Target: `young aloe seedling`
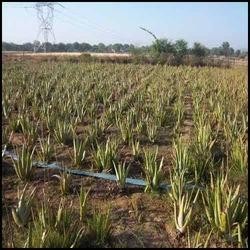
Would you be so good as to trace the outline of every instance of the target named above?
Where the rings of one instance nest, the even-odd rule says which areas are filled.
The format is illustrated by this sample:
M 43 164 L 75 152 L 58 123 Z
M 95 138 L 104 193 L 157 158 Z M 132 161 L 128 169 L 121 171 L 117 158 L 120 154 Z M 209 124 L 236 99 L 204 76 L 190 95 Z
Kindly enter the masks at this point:
M 158 148 L 157 148 L 155 153 L 149 152 L 151 151 L 145 151 L 144 149 L 145 160 L 144 169 L 146 176 L 147 186 L 146 184 L 145 192 L 149 191 L 154 192 L 158 192 L 160 187 L 160 182 L 162 179 L 162 172 L 163 158 L 164 160 L 163 156 L 159 165 L 156 161 L 156 159 L 158 152 Z
M 67 195 L 70 191 L 70 189 L 72 178 L 71 174 L 67 173 L 65 170 L 59 175 L 52 175 L 52 177 L 55 177 L 59 179 L 60 183 L 60 187 L 62 194 L 63 195 Z
M 51 159 L 54 152 L 54 150 L 53 146 L 50 141 L 50 134 L 45 142 L 40 141 L 41 152 L 39 153 L 39 157 L 42 161 L 47 162 L 49 162 Z
M 16 209 L 12 209 L 12 215 L 15 222 L 19 227 L 23 227 L 28 224 L 28 220 L 30 216 L 32 202 L 34 197 L 36 188 L 35 187 L 29 195 L 26 195 L 27 187 L 27 183 L 22 191 L 21 196 L 18 189 L 18 205 Z
M 87 207 L 87 198 L 89 193 L 91 189 L 90 187 L 89 190 L 86 192 L 84 191 L 82 186 L 81 186 L 79 198 L 79 203 L 80 207 L 79 211 L 80 215 L 80 221 L 84 221 L 82 220 L 84 219 Z
M 31 152 L 29 150 L 25 145 L 23 145 L 21 153 L 19 155 L 17 160 L 12 159 L 14 166 L 15 171 L 18 177 L 21 181 L 25 182 L 31 179 L 33 172 L 33 165 L 32 161 L 34 152 L 35 150 L 35 146 Z
M 83 149 L 85 149 L 86 141 L 80 141 L 75 138 L 73 140 L 73 151 L 74 149 L 73 156 L 73 161 L 75 166 L 80 166 L 83 162 L 85 157 L 86 151 Z
M 104 246 L 104 245 L 110 237 L 112 228 L 110 218 L 110 213 L 109 209 L 106 213 L 102 214 L 99 214 L 101 213 L 95 211 L 91 219 L 87 220 L 88 228 L 91 235 L 93 235 L 94 240 L 94 244 L 97 246 Z
M 114 167 L 116 175 L 117 181 L 121 189 L 123 190 L 125 189 L 126 179 L 129 171 L 129 167 L 126 168 L 125 166 L 125 162 L 122 163 L 124 164 L 118 164 L 118 166 L 113 162 Z

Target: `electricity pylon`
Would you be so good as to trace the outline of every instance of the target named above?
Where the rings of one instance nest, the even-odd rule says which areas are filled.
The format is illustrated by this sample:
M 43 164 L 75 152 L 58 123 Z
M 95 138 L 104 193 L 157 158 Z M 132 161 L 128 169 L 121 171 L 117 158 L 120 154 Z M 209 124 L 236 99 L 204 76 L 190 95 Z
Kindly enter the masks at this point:
M 37 11 L 37 16 L 40 23 L 37 38 L 38 42 L 41 34 L 43 35 L 43 42 L 39 44 L 34 43 L 34 52 L 38 52 L 37 51 L 42 45 L 44 52 L 46 52 L 46 46 L 49 40 L 49 34 L 51 34 L 53 38 L 53 43 L 55 43 L 55 37 L 53 29 L 54 9 L 54 5 L 57 4 L 58 4 L 63 7 L 65 7 L 56 2 L 38 2 L 35 4 L 35 8 Z

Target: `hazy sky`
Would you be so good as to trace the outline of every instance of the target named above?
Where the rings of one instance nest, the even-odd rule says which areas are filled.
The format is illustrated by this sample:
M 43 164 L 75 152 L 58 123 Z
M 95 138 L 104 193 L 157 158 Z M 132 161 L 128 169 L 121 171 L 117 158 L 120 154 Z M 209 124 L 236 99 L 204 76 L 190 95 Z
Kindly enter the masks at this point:
M 132 43 L 136 45 L 149 45 L 153 40 L 151 36 L 139 29 L 139 26 L 145 27 L 154 33 L 160 38 L 166 38 L 173 41 L 181 38 L 185 39 L 190 47 L 196 41 L 200 42 L 210 48 L 216 46 L 220 46 L 223 41 L 228 41 L 233 48 L 238 49 L 248 49 L 248 2 L 224 3 L 170 3 L 158 2 L 146 3 L 139 2 L 135 3 L 131 2 L 109 2 L 105 3 L 101 2 L 97 3 L 61 2 L 65 8 L 58 5 L 55 6 L 54 17 L 54 31 L 56 39 L 56 43 L 61 42 L 86 42 L 92 44 L 96 44 L 100 42 L 105 44 L 116 43 Z M 38 22 L 36 10 L 33 8 L 20 8 L 23 7 L 32 7 L 36 3 L 14 2 L 6 2 L 2 4 L 2 33 L 3 41 L 17 43 L 32 42 L 36 39 L 38 32 Z M 53 37 L 49 37 L 51 41 Z

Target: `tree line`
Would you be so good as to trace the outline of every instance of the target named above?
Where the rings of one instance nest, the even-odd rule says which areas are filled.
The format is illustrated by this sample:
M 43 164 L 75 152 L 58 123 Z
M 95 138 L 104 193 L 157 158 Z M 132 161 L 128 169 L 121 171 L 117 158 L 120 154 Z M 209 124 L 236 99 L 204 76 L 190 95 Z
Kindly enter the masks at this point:
M 42 52 L 43 50 L 44 44 L 46 47 L 46 51 L 51 52 L 97 52 L 101 53 L 110 52 L 117 52 L 121 53 L 126 52 L 131 52 L 135 47 L 134 45 L 130 44 L 122 44 L 118 43 L 107 45 L 100 43 L 96 45 L 91 45 L 88 43 L 80 43 L 76 42 L 72 43 L 62 43 L 54 44 L 50 43 L 42 44 L 41 45 L 39 41 L 34 41 L 34 43 L 25 43 L 21 45 L 13 43 L 2 42 L 2 51 L 32 51 L 34 50 L 34 46 L 39 47 L 38 51 Z
M 195 42 L 191 48 L 188 47 L 188 44 L 185 40 L 181 39 L 172 42 L 167 39 L 158 39 L 149 46 L 143 46 L 137 47 L 132 44 L 124 44 L 118 43 L 106 45 L 101 43 L 94 45 L 87 43 L 80 43 L 76 42 L 72 43 L 57 43 L 59 44 L 46 43 L 46 50 L 49 52 L 86 52 L 109 53 L 130 53 L 139 54 L 143 53 L 148 54 L 152 53 L 158 56 L 162 53 L 166 53 L 181 57 L 187 55 L 193 55 L 201 57 L 207 56 L 209 55 L 224 56 L 228 57 L 229 56 L 244 58 L 248 55 L 248 52 L 234 49 L 230 46 L 229 42 L 223 42 L 220 47 L 215 47 L 210 49 L 201 44 L 202 43 Z M 39 41 L 34 41 L 34 43 L 15 44 L 15 43 L 2 42 L 2 51 L 33 51 L 35 46 L 40 47 L 37 52 L 42 52 L 43 50 L 41 45 Z
M 198 42 L 195 42 L 191 48 L 188 47 L 188 43 L 183 39 L 176 40 L 174 43 L 170 41 L 167 39 L 156 39 L 151 46 L 138 48 L 138 51 L 142 51 L 145 53 L 150 52 L 156 56 L 159 57 L 161 53 L 171 54 L 178 57 L 182 57 L 186 55 L 193 55 L 199 57 L 203 57 L 211 55 L 218 56 L 224 56 L 228 57 L 230 56 L 235 57 L 239 57 L 244 58 L 248 55 L 248 51 L 235 50 L 230 46 L 229 42 L 223 42 L 221 46 L 212 48 L 210 49 Z

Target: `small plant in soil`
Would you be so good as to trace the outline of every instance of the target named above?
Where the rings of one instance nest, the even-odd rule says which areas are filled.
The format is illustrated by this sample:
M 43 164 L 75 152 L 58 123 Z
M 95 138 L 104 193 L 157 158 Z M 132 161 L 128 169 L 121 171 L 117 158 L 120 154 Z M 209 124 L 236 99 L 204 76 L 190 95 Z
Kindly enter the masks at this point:
M 17 161 L 12 158 L 12 160 L 14 167 L 16 173 L 19 179 L 24 182 L 31 180 L 33 173 L 33 163 L 32 163 L 34 151 L 35 151 L 35 146 L 31 152 L 30 151 L 24 144 L 21 151 L 18 155 L 17 150 L 15 150 L 15 153 L 18 157 Z
M 104 247 L 110 238 L 111 236 L 111 232 L 112 228 L 110 218 L 110 212 L 109 210 L 104 213 L 105 214 L 95 211 L 94 214 L 93 213 L 92 218 L 87 220 L 87 223 L 91 239 L 93 239 L 93 245 L 99 247 Z
M 87 206 L 87 198 L 91 189 L 90 187 L 88 191 L 84 191 L 83 186 L 81 186 L 79 197 L 79 207 L 80 221 L 83 221 L 85 217 Z
M 51 139 L 50 134 L 45 141 L 40 140 L 40 144 L 41 150 L 38 154 L 41 161 L 46 162 L 48 163 L 51 159 L 53 157 L 54 151 L 53 144 L 51 143 Z
M 52 177 L 56 177 L 59 181 L 60 183 L 60 187 L 62 194 L 62 195 L 66 195 L 70 193 L 72 177 L 71 174 L 67 173 L 67 171 L 65 170 L 59 175 L 52 175 Z
M 114 163 L 113 163 L 116 175 L 117 181 L 118 184 L 122 191 L 123 189 L 124 191 L 126 183 L 126 179 L 128 175 L 129 169 L 129 165 L 128 167 L 124 166 L 127 164 L 124 162 L 122 164 L 118 164 L 118 166 Z
M 86 142 L 85 141 L 81 141 L 75 138 L 73 140 L 73 162 L 75 166 L 80 166 L 83 162 L 84 161 L 86 152 L 85 149 Z
M 116 141 L 111 141 L 109 137 L 105 145 L 99 145 L 98 143 L 96 151 L 95 150 L 93 154 L 94 162 L 96 166 L 100 172 L 104 170 L 104 169 L 109 170 L 113 167 L 113 162 L 117 163 L 117 152 L 118 146 Z
M 144 149 L 144 158 L 145 162 L 144 165 L 144 169 L 146 177 L 146 182 L 147 182 L 145 190 L 145 192 L 151 191 L 149 192 L 159 192 L 160 187 L 160 183 L 162 179 L 162 172 L 163 158 L 164 160 L 163 156 L 159 165 L 156 160 L 158 152 L 158 148 L 157 148 L 155 153 L 149 151 L 145 151 Z
M 28 184 L 26 184 L 20 195 L 19 189 L 18 192 L 18 205 L 16 209 L 12 209 L 12 215 L 15 222 L 19 227 L 23 227 L 26 226 L 30 217 L 31 209 L 32 204 L 35 193 L 36 188 L 35 188 L 31 191 L 29 195 L 27 195 L 27 190 Z

